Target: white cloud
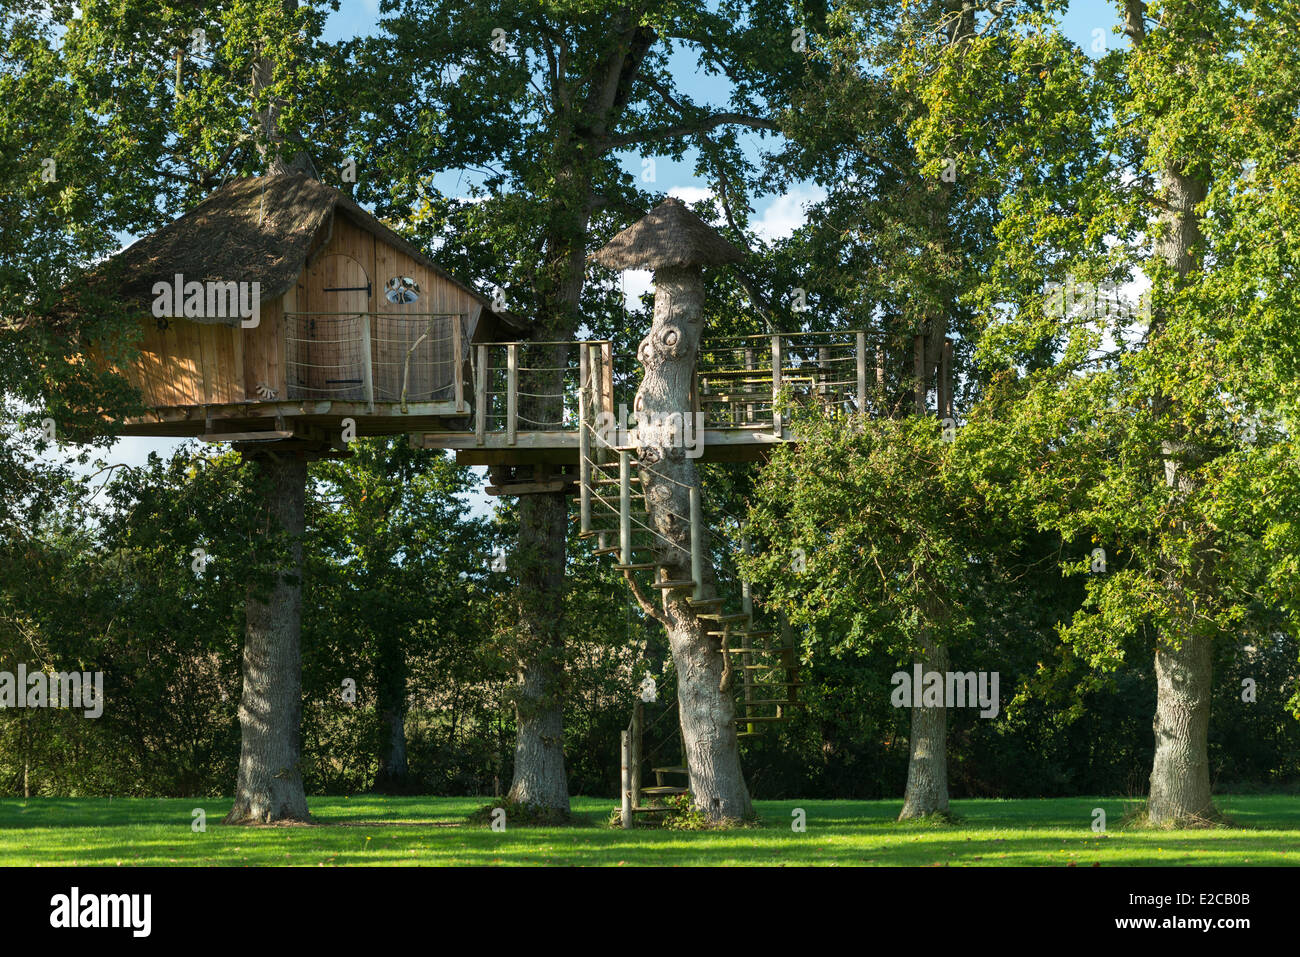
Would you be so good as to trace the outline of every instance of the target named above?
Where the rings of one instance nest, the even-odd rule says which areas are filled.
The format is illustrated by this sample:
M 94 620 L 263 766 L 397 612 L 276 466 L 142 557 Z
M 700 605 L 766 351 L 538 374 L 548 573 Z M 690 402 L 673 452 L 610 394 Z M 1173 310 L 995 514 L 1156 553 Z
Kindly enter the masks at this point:
M 641 296 L 650 290 L 653 283 L 653 276 L 650 270 L 628 270 L 623 273 L 623 286 L 626 308 L 630 310 L 640 309 L 641 305 Z
M 790 192 L 772 198 L 757 216 L 750 221 L 754 233 L 766 243 L 788 237 L 807 220 L 806 205 L 824 200 L 826 191 L 814 185 L 796 186 Z M 653 283 L 652 272 L 645 270 L 627 270 L 622 275 L 626 307 L 630 310 L 639 308 L 641 296 L 651 290 Z M 690 205 L 714 198 L 713 190 L 687 184 L 670 187 L 668 194 Z
M 752 230 L 764 243 L 787 238 L 807 221 L 807 205 L 825 200 L 827 194 L 821 187 L 813 185 L 796 186 L 789 192 L 774 198 L 751 223 Z
M 713 191 L 707 188 L 692 186 L 675 186 L 669 189 L 668 194 L 688 204 L 694 204 L 714 197 Z

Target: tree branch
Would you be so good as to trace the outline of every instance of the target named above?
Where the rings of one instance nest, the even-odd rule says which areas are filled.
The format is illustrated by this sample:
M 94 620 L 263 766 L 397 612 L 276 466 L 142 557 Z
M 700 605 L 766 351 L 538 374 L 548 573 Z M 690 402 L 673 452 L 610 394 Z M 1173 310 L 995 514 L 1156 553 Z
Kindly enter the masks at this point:
M 667 139 L 674 139 L 706 132 L 724 125 L 739 125 L 754 129 L 779 130 L 779 125 L 772 121 L 743 114 L 726 112 L 709 115 L 694 124 L 679 124 L 603 140 L 598 146 L 602 152 L 637 144 L 642 144 Z
M 664 615 L 651 604 L 640 589 L 631 571 L 626 570 L 622 573 L 626 579 L 635 599 L 643 612 L 657 621 L 665 628 L 669 628 L 669 623 Z

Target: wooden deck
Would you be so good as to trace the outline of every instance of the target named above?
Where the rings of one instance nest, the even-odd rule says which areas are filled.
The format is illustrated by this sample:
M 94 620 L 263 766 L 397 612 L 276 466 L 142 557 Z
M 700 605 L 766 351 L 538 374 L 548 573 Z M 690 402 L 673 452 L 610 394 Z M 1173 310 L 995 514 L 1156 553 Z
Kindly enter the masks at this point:
M 606 450 L 636 446 L 636 425 L 627 425 L 637 383 L 631 379 L 616 380 L 615 369 L 637 368 L 627 357 L 615 355 L 609 341 L 487 343 L 474 345 L 472 413 L 468 419 L 444 423 L 412 436 L 413 445 L 455 451 L 461 464 L 497 466 L 526 465 L 576 466 L 580 460 L 580 422 L 624 426 L 617 440 L 605 442 Z M 785 402 L 857 409 L 880 375 L 874 341 L 869 362 L 866 332 L 826 332 L 707 338 L 701 343 L 693 387 L 685 445 L 695 452 L 695 431 L 702 422 L 701 461 L 751 461 L 765 457 L 779 444 L 799 441 L 787 426 L 782 409 Z M 550 380 L 550 391 L 538 395 L 535 381 Z
M 576 466 L 579 462 L 579 432 L 575 429 L 571 431 L 518 432 L 511 443 L 504 434 L 490 433 L 480 442 L 473 432 L 434 431 L 412 435 L 412 443 L 420 447 L 454 450 L 459 463 L 469 465 L 551 464 Z M 709 462 L 752 461 L 765 457 L 776 445 L 797 440 L 787 428 L 779 438 L 768 428 L 705 429 L 699 461 Z M 628 446 L 636 445 L 636 431 L 634 427 L 628 434 Z

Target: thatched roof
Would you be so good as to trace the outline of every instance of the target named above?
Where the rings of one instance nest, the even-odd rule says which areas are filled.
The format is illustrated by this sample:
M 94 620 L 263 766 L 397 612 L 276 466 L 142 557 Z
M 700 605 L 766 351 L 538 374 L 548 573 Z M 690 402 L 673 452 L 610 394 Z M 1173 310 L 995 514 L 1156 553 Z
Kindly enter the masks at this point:
M 656 269 L 667 267 L 715 265 L 743 261 L 743 252 L 725 239 L 676 198 L 668 197 L 639 221 L 615 235 L 607 244 L 591 255 L 590 259 L 613 269 Z
M 148 311 L 154 299 L 153 284 L 162 281 L 170 283 L 178 272 L 189 281 L 259 282 L 262 302 L 272 301 L 292 289 L 311 258 L 329 242 L 335 215 L 339 213 L 470 294 L 491 313 L 489 301 L 438 267 L 429 258 L 341 192 L 301 172 L 236 179 L 219 188 L 190 211 L 108 259 L 93 270 L 85 282 L 126 305 Z M 71 312 L 67 301 L 44 317 L 52 321 Z M 193 318 L 197 322 L 239 324 L 240 318 Z

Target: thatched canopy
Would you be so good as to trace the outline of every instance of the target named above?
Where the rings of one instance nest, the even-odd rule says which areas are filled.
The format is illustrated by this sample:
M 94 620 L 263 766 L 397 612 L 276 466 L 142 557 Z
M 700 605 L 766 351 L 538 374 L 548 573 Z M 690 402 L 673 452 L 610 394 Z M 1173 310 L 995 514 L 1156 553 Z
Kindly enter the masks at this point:
M 133 244 L 94 269 L 84 282 L 130 307 L 148 310 L 153 302 L 154 283 L 171 282 L 178 272 L 187 281 L 259 282 L 262 302 L 273 301 L 291 289 L 314 255 L 329 243 L 335 215 L 342 215 L 470 294 L 491 313 L 489 301 L 439 268 L 431 260 L 340 191 L 300 172 L 236 179 L 217 189 L 197 206 L 169 224 Z M 68 316 L 72 309 L 70 299 L 42 318 L 52 320 Z M 198 322 L 239 324 L 239 317 L 192 320 Z
M 668 197 L 638 222 L 618 233 L 604 246 L 591 255 L 591 259 L 612 269 L 657 269 L 671 267 L 716 265 L 743 261 L 743 252 L 725 239 L 676 198 Z

